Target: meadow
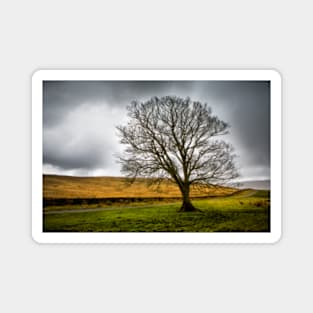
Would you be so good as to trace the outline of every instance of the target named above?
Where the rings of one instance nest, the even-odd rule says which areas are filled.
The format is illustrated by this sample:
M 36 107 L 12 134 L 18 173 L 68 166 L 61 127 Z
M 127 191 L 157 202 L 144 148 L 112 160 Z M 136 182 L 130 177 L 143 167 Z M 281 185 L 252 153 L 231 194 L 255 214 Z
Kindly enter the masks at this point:
M 147 187 L 144 180 L 136 182 L 133 186 L 125 185 L 123 178 L 84 178 L 44 175 L 43 196 L 45 205 L 43 211 L 43 232 L 50 232 L 266 232 L 270 231 L 270 192 L 266 191 L 249 189 L 245 190 L 237 190 L 233 188 L 217 188 L 206 190 L 193 190 L 191 196 L 194 206 L 198 208 L 200 212 L 189 212 L 181 213 L 177 212 L 181 204 L 179 191 L 175 185 L 165 184 L 157 191 Z

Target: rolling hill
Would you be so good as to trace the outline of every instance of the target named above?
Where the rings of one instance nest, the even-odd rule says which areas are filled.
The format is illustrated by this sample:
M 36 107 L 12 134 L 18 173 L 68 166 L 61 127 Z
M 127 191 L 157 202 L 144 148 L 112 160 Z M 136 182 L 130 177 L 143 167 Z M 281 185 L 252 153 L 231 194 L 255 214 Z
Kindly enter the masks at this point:
M 163 182 L 158 190 L 154 187 L 147 187 L 147 179 L 138 179 L 133 185 L 128 185 L 124 177 L 77 177 L 69 176 L 47 175 L 43 175 L 43 197 L 47 199 L 68 198 L 74 199 L 81 198 L 136 198 L 140 197 L 149 198 L 174 198 L 181 197 L 181 194 L 177 186 L 171 183 Z M 225 196 L 233 193 L 237 189 L 226 187 L 220 187 L 216 188 L 208 188 L 200 191 L 193 189 L 191 191 L 191 197 L 217 196 Z
M 239 184 L 241 184 L 240 188 L 243 189 L 250 188 L 260 190 L 270 190 L 270 186 L 271 184 L 270 180 L 255 180 L 251 181 L 243 181 Z

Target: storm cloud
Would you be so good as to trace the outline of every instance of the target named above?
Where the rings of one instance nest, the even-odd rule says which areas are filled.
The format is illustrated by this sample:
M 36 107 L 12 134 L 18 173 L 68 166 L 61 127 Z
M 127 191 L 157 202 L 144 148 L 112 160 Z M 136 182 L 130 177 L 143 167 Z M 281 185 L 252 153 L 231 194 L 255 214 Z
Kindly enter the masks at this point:
M 122 152 L 123 147 L 119 143 L 115 128 L 118 124 L 125 124 L 127 120 L 126 107 L 132 100 L 144 101 L 154 96 L 175 95 L 205 102 L 211 107 L 214 114 L 231 125 L 230 134 L 226 135 L 224 139 L 232 143 L 238 156 L 237 161 L 243 179 L 269 179 L 270 175 L 270 83 L 266 81 L 45 81 L 43 85 L 43 164 L 44 172 L 68 175 L 94 176 L 101 175 L 121 176 L 119 166 L 114 156 Z

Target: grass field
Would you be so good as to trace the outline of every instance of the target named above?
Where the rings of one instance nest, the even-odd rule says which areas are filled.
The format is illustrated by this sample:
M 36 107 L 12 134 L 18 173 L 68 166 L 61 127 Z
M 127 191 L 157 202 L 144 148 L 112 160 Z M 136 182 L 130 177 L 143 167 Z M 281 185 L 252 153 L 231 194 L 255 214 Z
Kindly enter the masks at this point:
M 169 198 L 162 201 L 134 201 L 130 203 L 122 203 L 118 202 L 104 205 L 100 203 L 96 204 L 70 204 L 46 207 L 44 211 L 43 232 L 266 232 L 270 231 L 270 195 L 268 191 L 262 191 L 246 190 L 237 192 L 233 189 L 221 189 L 206 195 L 193 193 L 193 196 L 211 196 L 204 199 L 194 199 L 193 204 L 202 211 L 198 212 L 186 213 L 177 213 L 177 209 L 181 206 L 181 202 L 174 199 L 177 195 L 174 186 L 169 186 L 157 194 L 160 198 Z M 73 198 L 79 195 L 84 198 L 93 196 L 101 198 L 105 195 L 111 198 L 113 194 L 117 198 L 121 195 L 131 197 L 140 197 L 155 199 L 156 194 L 146 188 L 142 182 L 137 183 L 137 189 L 133 185 L 130 190 L 121 187 L 121 181 L 116 180 L 110 183 L 108 179 L 102 178 L 106 185 L 102 186 L 100 181 L 92 179 L 84 182 L 83 178 L 79 179 L 65 178 L 54 176 L 45 176 L 44 181 L 44 196 L 64 198 Z M 99 183 L 99 189 L 95 186 L 94 182 Z M 114 184 L 121 189 L 116 191 Z M 88 190 L 83 190 L 84 183 Z M 82 187 L 81 193 L 78 186 Z

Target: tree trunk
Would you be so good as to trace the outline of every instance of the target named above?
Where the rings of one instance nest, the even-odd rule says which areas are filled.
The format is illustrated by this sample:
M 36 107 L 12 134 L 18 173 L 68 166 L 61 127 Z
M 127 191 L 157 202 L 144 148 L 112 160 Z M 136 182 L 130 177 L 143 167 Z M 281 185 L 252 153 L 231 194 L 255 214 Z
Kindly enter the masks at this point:
M 189 193 L 189 186 L 184 186 L 183 190 L 181 190 L 183 198 L 183 202 L 181 208 L 180 207 L 179 212 L 190 212 L 197 211 L 197 210 L 192 204 L 190 200 Z

